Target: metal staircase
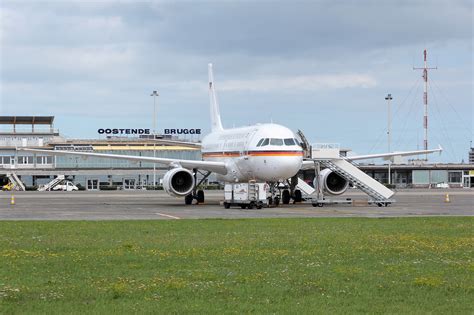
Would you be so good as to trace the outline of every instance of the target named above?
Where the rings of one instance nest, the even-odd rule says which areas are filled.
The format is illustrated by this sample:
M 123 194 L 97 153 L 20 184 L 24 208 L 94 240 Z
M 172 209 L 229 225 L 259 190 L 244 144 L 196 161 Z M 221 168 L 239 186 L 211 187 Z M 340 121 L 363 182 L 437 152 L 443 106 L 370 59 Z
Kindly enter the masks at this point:
M 354 165 L 348 161 L 344 159 L 340 158 L 341 159 L 323 160 L 319 161 L 321 165 L 328 168 L 332 171 L 336 173 L 349 181 L 355 185 L 361 190 L 367 194 L 375 200 L 373 201 L 386 201 L 390 199 L 395 193 L 389 189 L 365 173 L 359 169 Z
M 300 190 L 304 195 L 312 195 L 315 191 L 316 190 L 305 182 L 305 181 L 298 177 L 298 182 L 296 186 L 296 188 Z
M 65 176 L 63 175 L 57 175 L 57 177 L 53 179 L 53 180 L 46 184 L 39 187 L 38 190 L 39 191 L 49 191 L 55 186 L 62 182 L 65 178 Z
M 255 182 L 256 181 L 250 180 L 248 186 L 248 199 L 251 201 L 256 201 L 258 198 L 258 187 Z
M 13 189 L 19 191 L 25 191 L 25 187 L 21 180 L 20 179 L 16 174 L 17 173 L 7 173 L 7 177 L 9 180 L 13 185 Z

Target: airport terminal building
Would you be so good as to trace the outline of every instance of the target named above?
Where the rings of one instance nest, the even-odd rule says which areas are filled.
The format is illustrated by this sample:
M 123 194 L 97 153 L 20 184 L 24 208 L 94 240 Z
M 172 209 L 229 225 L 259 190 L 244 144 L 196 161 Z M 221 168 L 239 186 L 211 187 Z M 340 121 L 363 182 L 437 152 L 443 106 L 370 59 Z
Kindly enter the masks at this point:
M 137 162 L 113 159 L 95 158 L 90 157 L 86 158 L 69 156 L 55 156 L 44 154 L 17 151 L 16 148 L 25 147 L 52 150 L 69 150 L 116 154 L 185 159 L 201 159 L 200 146 L 196 143 L 179 141 L 148 136 L 118 137 L 108 137 L 104 139 L 65 139 L 54 126 L 54 116 L 1 116 L 0 121 L 0 172 L 1 184 L 6 184 L 12 172 L 19 177 L 26 187 L 34 188 L 49 182 L 58 175 L 64 175 L 74 183 L 90 190 L 113 188 L 135 189 L 153 185 L 153 178 L 158 186 L 160 181 L 167 169 L 157 163 L 155 169 L 153 163 Z
M 114 159 L 68 156 L 54 156 L 45 154 L 17 151 L 16 148 L 25 147 L 52 150 L 70 150 L 114 154 L 197 160 L 201 159 L 200 146 L 198 142 L 182 141 L 176 139 L 145 135 L 132 135 L 128 137 L 107 137 L 103 139 L 65 139 L 54 126 L 54 116 L 0 116 L 0 184 L 4 185 L 10 181 L 13 174 L 17 176 L 28 189 L 34 189 L 49 182 L 59 175 L 63 175 L 68 179 L 87 190 L 110 189 L 136 189 L 159 185 L 167 169 L 159 164 L 148 163 Z M 399 188 L 424 188 L 442 185 L 454 188 L 474 188 L 474 164 L 413 164 L 396 163 L 391 165 L 392 184 Z M 358 163 L 361 169 L 381 183 L 388 184 L 388 164 L 364 164 Z M 306 171 L 303 175 L 308 182 L 312 181 L 311 172 Z M 470 156 L 474 154 L 471 148 Z

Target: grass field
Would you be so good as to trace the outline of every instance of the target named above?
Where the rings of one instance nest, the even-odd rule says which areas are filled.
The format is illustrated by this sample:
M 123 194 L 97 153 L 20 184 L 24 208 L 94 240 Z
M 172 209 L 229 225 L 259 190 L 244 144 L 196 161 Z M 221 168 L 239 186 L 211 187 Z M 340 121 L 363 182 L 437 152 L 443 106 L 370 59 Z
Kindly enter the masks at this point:
M 474 313 L 474 219 L 467 217 L 430 218 L 357 219 L 353 218 L 317 219 L 210 220 L 62 222 L 0 222 L 0 313 L 152 313 L 354 313 Z

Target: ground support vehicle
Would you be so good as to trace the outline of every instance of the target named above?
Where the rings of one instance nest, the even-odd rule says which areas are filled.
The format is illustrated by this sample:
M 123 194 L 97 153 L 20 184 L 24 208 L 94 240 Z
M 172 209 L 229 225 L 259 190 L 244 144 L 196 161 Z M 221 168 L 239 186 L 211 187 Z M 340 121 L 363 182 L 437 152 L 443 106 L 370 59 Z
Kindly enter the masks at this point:
M 77 191 L 79 190 L 77 186 L 75 186 L 72 182 L 67 180 L 63 180 L 60 184 L 55 185 L 52 189 L 54 191 Z
M 9 182 L 9 183 L 3 186 L 2 189 L 4 191 L 10 191 L 14 189 L 15 185 L 11 182 Z
M 264 207 L 268 207 L 270 199 L 271 201 L 270 186 L 266 183 L 257 183 L 253 181 L 248 182 L 250 183 L 238 183 L 226 184 L 224 188 L 224 207 L 227 209 L 233 206 L 239 206 L 243 209 L 251 209 L 255 208 L 260 209 Z

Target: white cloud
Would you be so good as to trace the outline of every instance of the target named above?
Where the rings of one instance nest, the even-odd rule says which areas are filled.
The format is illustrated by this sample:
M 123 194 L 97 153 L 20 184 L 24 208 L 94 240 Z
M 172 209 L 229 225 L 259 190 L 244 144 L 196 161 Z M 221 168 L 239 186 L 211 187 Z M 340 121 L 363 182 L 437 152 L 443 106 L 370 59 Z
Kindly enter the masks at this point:
M 26 82 L 39 81 L 65 81 L 106 78 L 126 78 L 130 73 L 133 68 L 132 64 L 137 60 L 135 53 L 132 48 L 126 47 L 103 46 L 79 47 L 43 46 L 30 46 L 16 45 L 4 53 L 2 61 L 4 80 L 7 82 L 13 80 Z
M 20 31 L 22 26 L 25 25 L 26 18 L 21 14 L 17 11 L 6 8 L 0 8 L 0 41 L 2 42 L 6 41 L 10 37 L 14 37 L 16 32 Z
M 369 75 L 363 74 L 329 74 L 327 75 L 313 75 L 299 76 L 277 77 L 259 79 L 243 80 L 227 80 L 217 84 L 218 89 L 224 91 L 252 91 L 297 90 L 312 91 L 310 90 L 329 89 L 354 88 L 354 87 L 365 88 L 375 87 L 377 83 L 376 79 Z
M 94 16 L 96 17 L 87 18 L 83 19 L 79 25 L 80 28 L 84 27 L 89 28 L 92 30 L 115 30 L 124 26 L 123 23 L 122 18 L 118 16 L 111 16 L 107 17 L 99 16 Z
M 394 106 L 405 104 L 404 110 L 421 104 L 421 89 L 410 92 L 414 85 L 421 85 L 421 74 L 412 70 L 411 65 L 419 66 L 422 61 L 422 50 L 428 48 L 429 63 L 440 67 L 429 75 L 441 87 L 462 116 L 472 117 L 472 0 L 428 1 L 307 1 L 290 3 L 283 1 L 261 2 L 210 1 L 188 2 L 113 0 L 85 0 L 55 1 L 7 0 L 0 3 L 0 112 L 12 114 L 54 114 L 61 122 L 65 117 L 71 122 L 80 114 L 112 124 L 119 119 L 140 119 L 149 122 L 150 90 L 160 90 L 160 119 L 169 122 L 179 120 L 180 124 L 207 121 L 207 95 L 206 66 L 209 61 L 215 64 L 216 85 L 226 118 L 237 125 L 270 117 L 295 129 L 302 128 L 310 136 L 344 142 L 361 152 L 373 146 L 376 136 L 374 129 L 384 130 L 386 109 L 384 98 L 387 92 L 394 95 Z M 451 128 L 459 150 L 464 156 L 465 136 L 457 136 L 458 128 Z M 334 128 L 334 119 L 319 119 L 316 125 L 313 119 L 319 115 L 337 117 L 338 127 Z M 86 124 L 78 124 L 73 130 L 79 135 L 88 130 Z M 421 113 L 410 125 L 421 130 Z M 447 106 L 443 120 L 456 120 Z M 371 121 L 367 130 L 352 122 Z M 412 132 L 407 144 L 416 147 L 416 140 Z M 433 128 L 432 135 L 441 134 Z M 249 117 L 250 105 L 253 114 Z

